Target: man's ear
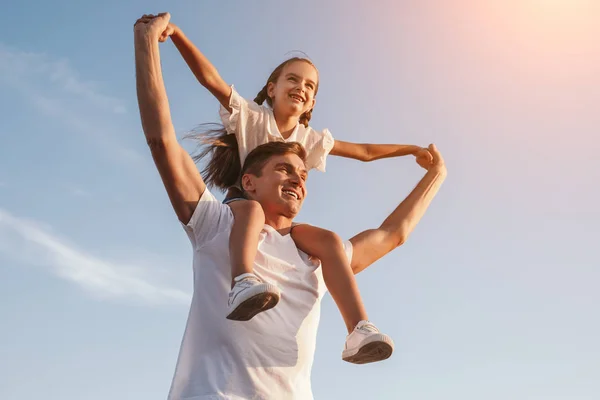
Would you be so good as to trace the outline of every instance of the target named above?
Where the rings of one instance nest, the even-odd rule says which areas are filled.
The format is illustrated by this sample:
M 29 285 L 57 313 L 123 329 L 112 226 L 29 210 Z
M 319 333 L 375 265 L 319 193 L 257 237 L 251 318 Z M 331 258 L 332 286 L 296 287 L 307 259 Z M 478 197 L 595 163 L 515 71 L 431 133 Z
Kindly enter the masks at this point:
M 241 185 L 244 191 L 250 193 L 254 191 L 255 185 L 254 179 L 254 175 L 250 174 L 244 174 L 242 177 L 241 181 Z

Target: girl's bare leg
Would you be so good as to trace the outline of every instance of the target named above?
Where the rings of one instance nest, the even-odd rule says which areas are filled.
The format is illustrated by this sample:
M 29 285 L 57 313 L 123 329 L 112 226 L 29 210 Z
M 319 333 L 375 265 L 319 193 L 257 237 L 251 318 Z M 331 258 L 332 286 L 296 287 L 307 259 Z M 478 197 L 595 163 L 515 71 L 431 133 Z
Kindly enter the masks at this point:
M 353 331 L 358 322 L 368 319 L 350 263 L 345 252 L 342 239 L 333 232 L 309 225 L 302 224 L 294 227 L 291 234 L 298 248 L 304 252 L 321 260 L 324 279 L 328 289 L 332 296 L 343 318 L 349 334 Z
M 277 304 L 280 298 L 280 292 L 275 285 L 263 281 L 254 274 L 254 262 L 257 252 L 259 235 L 264 225 L 265 217 L 261 206 L 257 202 L 249 200 L 238 200 L 228 203 L 234 216 L 234 222 L 230 236 L 229 244 L 231 267 L 231 290 L 229 294 L 227 319 L 238 321 L 247 321 L 251 319 L 257 314 L 273 307 Z
M 228 204 L 232 211 L 234 216 L 234 221 L 230 235 L 229 246 L 231 265 L 232 288 L 234 278 L 245 273 L 253 273 L 253 266 L 257 251 L 260 232 L 264 228 L 265 218 L 263 210 L 258 202 L 251 200 L 239 200 Z

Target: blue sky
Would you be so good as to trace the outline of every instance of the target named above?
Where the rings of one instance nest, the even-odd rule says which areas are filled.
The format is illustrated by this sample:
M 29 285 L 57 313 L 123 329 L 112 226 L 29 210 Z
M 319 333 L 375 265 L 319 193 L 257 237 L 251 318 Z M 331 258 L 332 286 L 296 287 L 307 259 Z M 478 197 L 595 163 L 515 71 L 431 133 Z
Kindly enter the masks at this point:
M 168 391 L 187 315 L 191 284 L 191 250 L 170 206 L 143 140 L 135 96 L 132 25 L 141 14 L 166 10 L 244 97 L 253 98 L 274 66 L 295 50 L 305 51 L 319 67 L 321 83 L 312 126 L 329 129 L 340 140 L 381 143 L 437 144 L 448 164 L 449 178 L 409 242 L 357 277 L 371 319 L 394 338 L 397 350 L 388 362 L 357 367 L 340 361 L 345 334 L 343 323 L 329 295 L 324 299 L 312 384 L 316 399 L 504 399 L 583 400 L 600 399 L 600 293 L 599 210 L 600 46 L 600 3 L 592 0 L 479 0 L 247 2 L 185 1 L 77 2 L 60 0 L 52 2 L 29 1 L 7 4 L 0 16 L 0 133 L 0 317 L 0 398 L 10 400 L 49 399 L 163 399 Z M 378 225 L 423 175 L 411 158 L 364 163 L 329 157 L 327 174 L 311 173 L 308 198 L 299 219 L 334 230 L 345 237 Z M 199 123 L 217 120 L 217 103 L 194 79 L 170 42 L 161 46 L 163 68 L 176 130 L 182 135 Z

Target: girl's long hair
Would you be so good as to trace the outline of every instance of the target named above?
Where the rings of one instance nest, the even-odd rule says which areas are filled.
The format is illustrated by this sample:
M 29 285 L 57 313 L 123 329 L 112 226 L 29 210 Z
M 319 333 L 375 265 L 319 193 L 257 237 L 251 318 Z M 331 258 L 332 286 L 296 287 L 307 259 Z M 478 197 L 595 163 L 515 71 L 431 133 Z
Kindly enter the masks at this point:
M 208 186 L 223 191 L 237 184 L 241 174 L 242 166 L 239 157 L 238 144 L 234 134 L 228 132 L 222 124 L 211 123 L 200 125 L 185 137 L 197 141 L 200 151 L 193 156 L 193 160 L 197 163 L 206 157 L 210 157 L 206 165 L 201 172 L 203 179 Z M 294 57 L 285 61 L 275 68 L 269 77 L 266 84 L 257 95 L 253 101 L 260 105 L 266 101 L 269 106 L 273 108 L 273 103 L 267 92 L 269 82 L 275 83 L 286 65 L 299 61 L 306 62 L 316 68 L 308 58 Z M 300 115 L 299 122 L 307 127 L 312 116 L 312 109 Z M 315 90 L 315 96 L 318 90 L 318 81 Z
M 198 163 L 207 156 L 211 156 L 201 172 L 204 181 L 208 186 L 224 191 L 233 186 L 236 185 L 241 173 L 241 164 L 239 156 L 238 145 L 235 134 L 229 134 L 222 124 L 212 123 L 202 124 L 185 137 L 197 141 L 199 153 L 192 155 L 194 162 Z

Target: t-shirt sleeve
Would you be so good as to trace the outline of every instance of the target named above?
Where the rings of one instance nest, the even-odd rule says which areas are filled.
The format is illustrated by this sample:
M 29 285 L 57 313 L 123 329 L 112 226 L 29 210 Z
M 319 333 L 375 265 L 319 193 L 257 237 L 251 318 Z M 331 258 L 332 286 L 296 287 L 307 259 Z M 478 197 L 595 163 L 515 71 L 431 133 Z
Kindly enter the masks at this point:
M 235 134 L 238 144 L 240 158 L 242 165 L 249 152 L 260 145 L 268 142 L 268 130 L 266 126 L 268 122 L 268 116 L 263 107 L 252 101 L 245 100 L 231 85 L 232 90 L 229 102 L 230 112 L 221 105 L 219 113 L 222 122 L 228 133 Z
M 200 247 L 217 235 L 219 233 L 230 228 L 233 222 L 233 216 L 229 207 L 219 202 L 209 190 L 205 189 L 194 211 L 190 220 L 187 224 L 182 224 L 194 248 Z
M 322 172 L 325 172 L 326 166 L 326 159 L 334 145 L 334 138 L 328 129 L 325 129 L 321 132 L 315 130 L 309 127 L 304 145 L 307 152 L 307 157 L 306 164 L 308 169 L 316 169 Z
M 220 107 L 219 114 L 222 122 L 228 133 L 234 133 L 237 129 L 240 117 L 240 114 L 244 114 L 245 109 L 247 109 L 248 105 L 246 99 L 242 98 L 232 84 L 231 89 L 231 95 L 229 101 L 229 106 L 231 109 L 230 113 L 222 104 Z
M 344 242 L 344 249 L 349 262 L 351 263 L 352 262 L 353 252 L 353 246 L 350 240 L 348 240 Z

